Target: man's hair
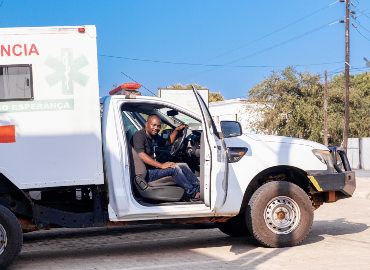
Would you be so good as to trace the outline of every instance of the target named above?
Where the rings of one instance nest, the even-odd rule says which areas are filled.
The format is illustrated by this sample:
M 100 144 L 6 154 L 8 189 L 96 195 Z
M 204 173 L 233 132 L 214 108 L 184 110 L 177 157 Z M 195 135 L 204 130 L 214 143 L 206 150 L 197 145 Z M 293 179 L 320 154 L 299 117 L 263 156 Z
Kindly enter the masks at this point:
M 153 114 L 149 115 L 149 117 L 147 118 L 147 122 L 149 122 L 152 117 L 157 117 L 160 121 L 160 117 L 159 119 L 158 115 L 154 114 Z

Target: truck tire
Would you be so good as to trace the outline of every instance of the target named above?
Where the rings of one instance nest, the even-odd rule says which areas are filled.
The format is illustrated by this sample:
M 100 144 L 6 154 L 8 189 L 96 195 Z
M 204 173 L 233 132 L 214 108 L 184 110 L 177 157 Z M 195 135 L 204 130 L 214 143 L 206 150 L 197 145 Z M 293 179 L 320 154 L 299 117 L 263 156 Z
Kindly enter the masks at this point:
M 220 231 L 232 237 L 242 237 L 249 236 L 251 235 L 246 224 L 238 217 L 235 217 L 231 218 L 225 222 L 217 222 L 217 225 Z
M 0 269 L 6 269 L 16 260 L 20 253 L 22 248 L 23 242 L 23 234 L 21 226 L 17 218 L 11 211 L 4 207 L 5 206 L 0 205 Z
M 270 182 L 258 188 L 251 198 L 246 209 L 246 222 L 249 230 L 257 241 L 261 244 L 268 247 L 288 247 L 296 245 L 303 241 L 310 231 L 313 221 L 314 216 L 311 201 L 305 192 L 299 187 L 292 183 L 283 181 L 277 182 Z

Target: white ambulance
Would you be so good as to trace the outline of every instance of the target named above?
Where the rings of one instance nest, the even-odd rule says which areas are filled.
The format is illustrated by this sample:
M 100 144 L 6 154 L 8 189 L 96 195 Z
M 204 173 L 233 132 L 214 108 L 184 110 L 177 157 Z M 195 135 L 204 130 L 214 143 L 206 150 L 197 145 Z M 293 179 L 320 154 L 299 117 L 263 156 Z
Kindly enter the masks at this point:
M 0 29 L 0 250 L 0 266 L 5 269 L 17 258 L 21 250 L 23 233 L 59 227 L 76 228 L 156 223 L 201 223 L 207 221 L 216 222 L 221 231 L 232 236 L 251 236 L 267 247 L 284 247 L 299 244 L 309 233 L 313 220 L 313 211 L 325 202 L 332 202 L 351 196 L 355 189 L 355 174 L 351 170 L 345 152 L 339 147 L 328 148 L 315 142 L 283 137 L 243 134 L 239 122 L 225 121 L 219 123 L 223 132 L 218 132 L 206 105 L 197 90 L 192 88 L 201 113 L 193 112 L 175 103 L 155 97 L 140 96 L 135 85 L 118 87 L 110 95 L 99 100 L 96 30 L 94 26 L 72 27 L 20 28 Z M 169 161 L 186 163 L 201 182 L 201 200 L 197 202 L 187 200 L 183 190 L 171 177 L 147 183 L 146 168 L 131 145 L 132 134 L 144 127 L 146 117 L 151 114 L 158 115 L 167 131 L 161 135 L 166 137 L 175 128 L 184 123 L 188 126 L 171 147 L 158 148 L 157 160 L 161 162 Z M 342 168 L 336 161 L 342 160 Z

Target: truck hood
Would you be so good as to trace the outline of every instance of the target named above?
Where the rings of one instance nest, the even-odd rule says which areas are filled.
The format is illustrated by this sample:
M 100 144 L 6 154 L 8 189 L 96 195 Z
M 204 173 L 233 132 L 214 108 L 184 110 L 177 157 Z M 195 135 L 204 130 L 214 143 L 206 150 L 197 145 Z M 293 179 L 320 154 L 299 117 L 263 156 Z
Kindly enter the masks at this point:
M 312 147 L 313 149 L 328 150 L 328 148 L 321 144 L 316 142 L 300 139 L 289 137 L 277 136 L 269 135 L 253 134 L 245 133 L 239 137 L 247 142 L 252 139 L 252 140 L 259 141 L 267 143 L 283 143 L 301 145 Z

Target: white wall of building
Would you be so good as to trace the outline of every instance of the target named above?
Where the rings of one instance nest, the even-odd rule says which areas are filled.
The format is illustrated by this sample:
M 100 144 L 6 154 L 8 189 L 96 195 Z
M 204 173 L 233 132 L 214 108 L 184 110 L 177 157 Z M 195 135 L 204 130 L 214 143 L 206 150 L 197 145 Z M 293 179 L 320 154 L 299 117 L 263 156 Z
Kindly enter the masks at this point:
M 350 165 L 352 169 L 360 169 L 370 170 L 370 138 L 348 138 L 347 155 Z
M 244 99 L 236 98 L 238 99 L 233 99 L 222 101 L 213 102 L 209 103 L 209 109 L 214 121 L 217 125 L 221 121 L 228 120 L 237 121 L 241 123 L 244 133 L 254 133 L 255 129 L 253 124 L 257 119 L 258 115 L 256 112 L 257 104 L 248 102 L 248 99 Z
M 200 115 L 201 114 L 199 106 L 196 98 L 194 94 L 192 89 L 184 89 L 164 88 L 158 88 L 158 96 L 161 98 L 166 99 L 181 105 L 193 112 L 198 114 Z M 201 96 L 206 104 L 208 104 L 208 100 L 209 90 L 207 89 L 198 89 L 198 91 Z

